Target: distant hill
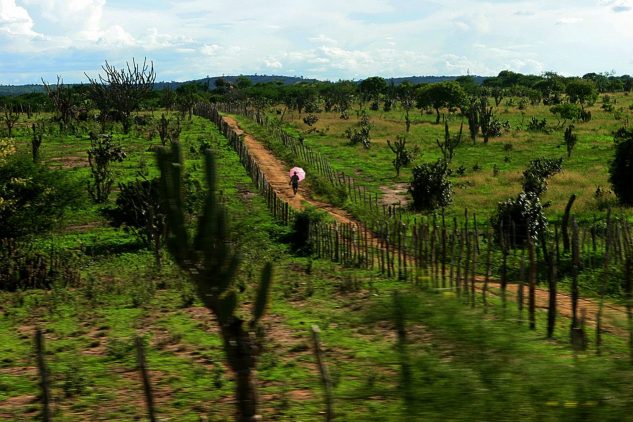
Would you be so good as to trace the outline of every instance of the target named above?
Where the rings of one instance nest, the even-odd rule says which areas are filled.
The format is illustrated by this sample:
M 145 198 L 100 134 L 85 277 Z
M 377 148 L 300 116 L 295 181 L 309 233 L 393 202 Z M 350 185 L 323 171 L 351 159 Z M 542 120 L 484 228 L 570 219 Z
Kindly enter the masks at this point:
M 239 77 L 243 77 L 248 78 L 253 84 L 273 82 L 280 82 L 287 85 L 303 82 L 318 82 L 318 79 L 278 75 L 231 75 L 229 76 L 217 76 L 182 82 L 173 81 L 169 82 L 165 81 L 155 83 L 155 90 L 162 90 L 167 88 L 174 89 L 178 88 L 182 84 L 194 82 L 206 85 L 212 90 L 215 86 L 215 82 L 219 79 L 223 79 L 228 82 L 235 83 Z M 14 96 L 24 94 L 45 92 L 43 85 L 39 84 L 31 84 L 27 85 L 0 85 L 0 96 Z M 443 82 L 457 79 L 460 76 L 408 76 L 410 77 L 385 78 L 388 83 L 393 82 L 395 86 L 405 81 L 408 81 L 413 84 Z M 481 84 L 486 77 L 480 76 L 473 76 L 477 84 Z
M 411 76 L 409 77 L 386 78 L 387 82 L 393 81 L 394 85 L 398 85 L 403 82 L 407 81 L 414 85 L 423 83 L 427 84 L 455 80 L 462 76 Z M 478 85 L 481 85 L 484 80 L 488 78 L 487 76 L 470 75 Z
M 45 92 L 44 85 L 39 85 L 32 84 L 28 85 L 0 85 L 0 96 L 15 96 L 24 94 Z

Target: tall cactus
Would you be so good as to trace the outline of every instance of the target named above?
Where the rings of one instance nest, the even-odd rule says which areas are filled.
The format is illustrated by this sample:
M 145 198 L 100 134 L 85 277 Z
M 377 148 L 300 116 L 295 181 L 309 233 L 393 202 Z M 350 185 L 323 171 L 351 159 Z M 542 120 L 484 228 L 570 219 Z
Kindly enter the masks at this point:
M 199 298 L 207 308 L 213 312 L 219 323 L 227 360 L 236 377 L 237 421 L 251 421 L 257 419 L 257 398 L 254 373 L 258 346 L 253 330 L 257 325 L 265 310 L 272 277 L 272 267 L 270 263 L 265 266 L 253 308 L 253 317 L 248 324 L 236 314 L 237 308 L 237 294 L 232 284 L 240 262 L 239 254 L 229 245 L 225 211 L 219 203 L 215 193 L 215 167 L 213 155 L 210 150 L 205 150 L 207 187 L 207 195 L 204 207 L 197 223 L 197 230 L 192 239 L 188 233 L 184 213 L 183 165 L 179 143 L 175 142 L 169 147 L 164 147 L 158 150 L 158 162 L 161 172 L 162 191 L 167 203 L 168 222 L 170 233 L 167 240 L 168 249 L 176 262 L 188 275 L 195 287 Z

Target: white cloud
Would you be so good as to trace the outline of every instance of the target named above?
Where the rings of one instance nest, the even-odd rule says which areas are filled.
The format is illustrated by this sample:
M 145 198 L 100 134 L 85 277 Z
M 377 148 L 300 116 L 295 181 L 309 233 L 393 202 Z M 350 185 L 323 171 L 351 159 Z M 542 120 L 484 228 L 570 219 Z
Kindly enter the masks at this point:
M 108 48 L 127 47 L 134 46 L 136 43 L 136 41 L 132 35 L 131 35 L 120 26 L 116 25 L 110 27 L 105 30 L 98 32 L 98 36 L 97 43 L 99 46 Z
M 582 22 L 583 19 L 582 18 L 574 17 L 565 17 L 558 19 L 556 22 L 557 25 L 564 25 L 573 24 L 577 23 Z
M 309 40 L 310 41 L 314 43 L 319 44 L 337 45 L 337 41 L 324 35 L 325 34 L 319 34 L 318 36 L 314 37 L 310 37 Z
M 264 61 L 265 67 L 271 69 L 280 69 L 284 66 L 282 64 L 279 60 L 273 59 L 269 59 Z
M 33 21 L 27 10 L 22 7 L 16 5 L 15 0 L 0 0 L 0 32 L 13 36 L 25 36 L 32 37 L 37 35 L 37 33 L 33 31 Z
M 95 40 L 99 39 L 101 33 L 101 21 L 105 4 L 105 0 L 22 0 L 36 21 L 36 25 L 41 28 L 40 31 L 50 35 L 77 35 L 80 39 Z
M 627 12 L 633 10 L 633 0 L 600 0 L 600 3 L 609 7 L 613 12 L 618 13 L 622 13 Z
M 203 45 L 201 49 L 201 53 L 208 56 L 215 56 L 221 49 L 222 51 L 222 47 L 216 44 L 213 44 L 209 45 Z

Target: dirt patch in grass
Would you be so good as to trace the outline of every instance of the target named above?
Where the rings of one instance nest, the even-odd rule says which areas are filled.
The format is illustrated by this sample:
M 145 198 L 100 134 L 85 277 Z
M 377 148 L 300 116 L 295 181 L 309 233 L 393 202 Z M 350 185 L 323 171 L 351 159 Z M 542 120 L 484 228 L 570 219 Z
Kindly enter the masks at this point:
M 74 168 L 89 167 L 89 162 L 87 156 L 64 156 L 62 157 L 55 157 L 50 159 L 49 162 L 55 166 L 60 165 L 62 169 Z
M 409 200 L 407 193 L 408 192 L 409 184 L 407 183 L 397 183 L 392 186 L 381 186 L 380 189 L 382 193 L 382 203 L 386 205 L 393 205 L 398 204 L 404 207 L 408 206 Z
M 37 411 L 35 406 L 37 402 L 37 395 L 22 395 L 10 398 L 0 402 L 0 419 L 5 420 L 12 420 L 16 413 L 20 413 L 24 416 L 29 417 L 34 417 Z
M 24 376 L 35 377 L 38 372 L 36 367 L 32 366 L 22 366 L 20 367 L 14 367 L 0 368 L 0 374 L 4 375 L 15 376 Z

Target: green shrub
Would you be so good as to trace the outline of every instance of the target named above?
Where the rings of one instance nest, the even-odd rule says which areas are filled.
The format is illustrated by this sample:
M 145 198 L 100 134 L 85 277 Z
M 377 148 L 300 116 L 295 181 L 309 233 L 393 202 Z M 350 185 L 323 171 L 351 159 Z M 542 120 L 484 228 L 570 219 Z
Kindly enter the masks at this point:
M 412 205 L 415 210 L 433 210 L 439 208 L 445 207 L 451 203 L 452 199 L 452 186 L 448 178 L 451 173 L 445 161 L 440 159 L 434 163 L 424 163 L 417 166 L 412 170 L 413 176 L 409 189 L 414 201 Z
M 558 173 L 562 170 L 562 158 L 556 159 L 539 158 L 534 160 L 531 160 L 527 168 L 523 173 L 523 191 L 527 193 L 533 193 L 539 197 L 547 190 L 547 178 Z
M 614 139 L 616 144 L 614 157 L 609 169 L 609 181 L 620 203 L 624 205 L 633 205 L 633 183 L 630 182 L 633 180 L 633 129 L 620 128 L 615 134 Z
M 53 225 L 61 220 L 66 210 L 81 205 L 85 197 L 82 184 L 78 181 L 73 179 L 65 172 L 51 170 L 44 166 L 33 163 L 30 157 L 19 155 L 15 155 L 8 158 L 4 163 L 0 163 L 0 229 L 0 238 L 16 238 L 49 230 Z
M 544 213 L 542 205 L 538 196 L 532 192 L 521 192 L 515 199 L 511 198 L 503 202 L 498 203 L 496 211 L 491 218 L 491 224 L 495 231 L 495 236 L 498 242 L 503 235 L 506 244 L 519 245 L 524 245 L 528 235 L 536 240 L 547 228 L 547 219 Z
M 146 246 L 150 248 L 162 245 L 166 234 L 166 211 L 160 199 L 160 181 L 158 177 L 151 180 L 139 179 L 123 184 L 119 184 L 120 193 L 116 200 L 116 207 L 104 211 L 113 226 L 118 227 L 123 226 L 124 230 L 132 233 Z
M 293 229 L 289 238 L 291 246 L 294 252 L 300 255 L 310 255 L 312 252 L 312 246 L 310 243 L 310 226 L 322 220 L 324 216 L 324 213 L 315 208 L 309 207 L 299 212 L 294 215 Z

